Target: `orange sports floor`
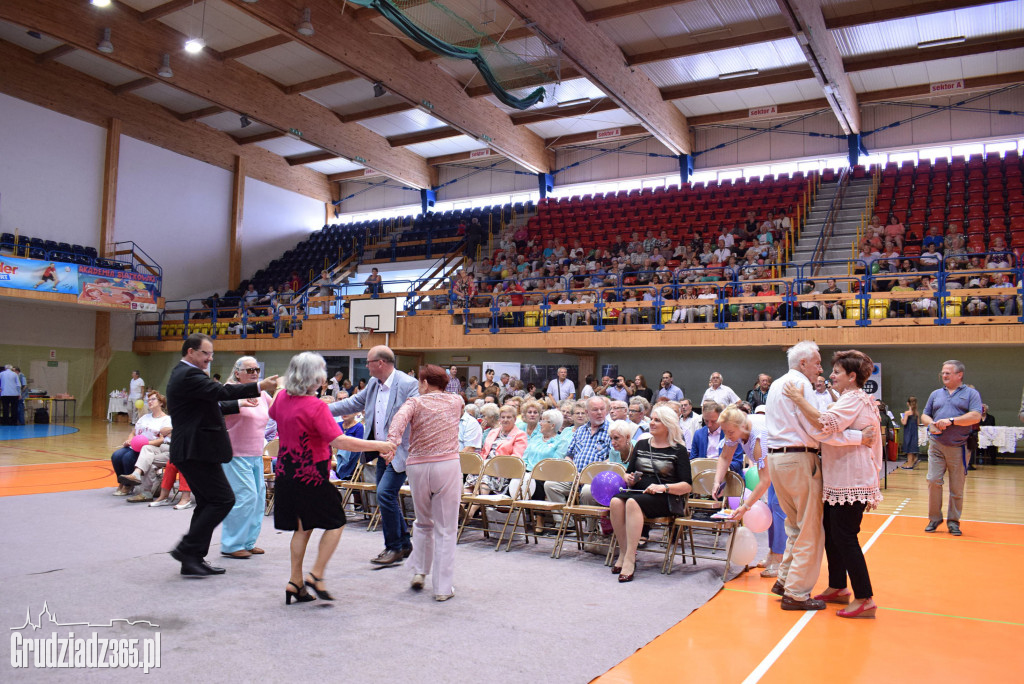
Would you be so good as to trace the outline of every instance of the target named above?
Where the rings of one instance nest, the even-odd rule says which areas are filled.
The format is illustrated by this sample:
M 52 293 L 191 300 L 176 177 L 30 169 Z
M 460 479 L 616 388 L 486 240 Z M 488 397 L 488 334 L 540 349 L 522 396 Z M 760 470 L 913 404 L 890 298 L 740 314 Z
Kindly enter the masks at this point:
M 891 474 L 882 513 L 866 515 L 861 535 L 862 547 L 870 542 L 866 556 L 879 608 L 876 620 L 846 620 L 834 616 L 835 607 L 812 613 L 782 612 L 777 597 L 768 592 L 774 580 L 760 578 L 756 569 L 739 576 L 701 608 L 594 681 L 599 684 L 676 683 L 698 678 L 709 682 L 796 682 L 824 679 L 831 682 L 938 682 L 1017 681 L 1024 669 L 1024 595 L 1016 581 L 1024 560 L 1024 524 L 969 520 L 973 496 L 977 496 L 976 516 L 982 511 L 990 518 L 1017 519 L 1024 469 L 1013 466 L 989 466 L 972 473 L 966 495 L 962 538 L 951 537 L 943 526 L 933 535 L 923 531 L 927 519 L 903 512 L 923 513 L 927 497 L 922 469 Z M 0 496 L 101 488 L 114 485 L 110 461 L 85 460 L 31 464 L 28 451 L 41 459 L 59 455 L 59 438 L 21 440 L 14 455 L 12 442 L 0 442 L 0 463 L 29 462 L 25 465 L 0 465 Z M 114 446 L 124 436 L 110 432 L 92 439 Z M 1003 501 L 994 507 L 987 494 Z M 824 570 L 818 588 L 826 586 Z

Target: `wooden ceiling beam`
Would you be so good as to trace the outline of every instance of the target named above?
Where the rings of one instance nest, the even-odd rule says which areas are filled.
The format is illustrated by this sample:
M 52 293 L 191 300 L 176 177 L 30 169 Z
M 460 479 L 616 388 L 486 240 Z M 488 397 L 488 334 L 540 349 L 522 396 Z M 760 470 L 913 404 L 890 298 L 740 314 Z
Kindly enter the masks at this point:
M 1019 48 L 1023 45 L 1020 35 L 1014 37 L 994 40 L 974 39 L 958 44 L 930 48 L 905 50 L 846 58 L 845 63 L 847 71 L 862 71 L 924 62 L 1000 51 Z
M 57 62 L 37 64 L 33 52 L 0 40 L 0 91 L 10 96 L 102 128 L 113 118 L 121 120 L 124 135 L 232 172 L 237 157 L 244 158 L 248 177 L 325 202 L 331 199 L 330 186 L 325 175 L 304 167 L 290 167 L 281 157 L 255 145 L 241 148 L 226 134 L 204 125 L 184 123 L 162 106 L 134 95 L 114 96 L 106 83 Z
M 328 181 L 332 183 L 339 183 L 344 181 L 375 177 L 381 177 L 380 174 L 370 169 L 358 169 L 350 171 L 331 174 L 327 176 Z
M 512 28 L 502 33 L 495 33 L 484 36 L 478 39 L 462 41 L 454 44 L 462 47 L 475 47 L 482 45 L 502 44 L 512 41 L 520 40 L 534 36 L 534 32 L 528 27 Z M 444 56 L 429 50 L 424 50 L 413 53 L 419 61 L 430 61 L 442 58 Z
M 222 59 L 236 59 L 261 52 L 267 50 L 292 42 L 288 36 L 278 34 L 220 52 Z
M 148 77 L 144 77 L 115 86 L 111 86 L 111 90 L 115 95 L 119 95 L 137 90 L 153 84 L 157 82 L 156 79 Z
M 685 3 L 689 0 L 635 0 L 629 2 L 600 9 L 583 12 L 584 18 L 589 22 L 598 22 L 632 15 Z
M 860 134 L 861 124 L 857 95 L 847 72 L 836 40 L 832 33 L 826 28 L 820 0 L 775 0 L 798 42 L 816 79 L 823 90 L 842 130 L 847 134 Z
M 764 86 L 813 78 L 814 74 L 808 66 L 798 66 L 762 71 L 758 75 L 731 79 L 712 79 L 693 82 L 661 89 L 661 93 L 665 100 L 675 100 L 702 95 L 733 91 L 747 88 Z
M 361 126 L 341 123 L 330 110 L 306 98 L 292 98 L 284 94 L 271 81 L 234 60 L 222 61 L 204 52 L 175 62 L 173 86 L 228 110 L 243 112 L 279 130 L 299 130 L 307 143 L 371 167 L 412 187 L 423 188 L 430 186 L 430 170 L 424 159 L 403 149 L 392 149 L 384 138 Z M 182 41 L 181 34 L 160 22 L 138 23 L 137 12 L 125 10 L 126 5 L 116 3 L 102 12 L 95 12 L 85 3 L 69 3 L 58 0 L 36 0 L 31 3 L 0 3 L 0 19 L 35 29 L 149 77 L 156 77 L 158 62 L 154 55 L 179 51 Z M 96 51 L 96 36 L 108 26 L 114 36 L 124 36 L 113 53 L 105 55 Z
M 563 82 L 584 77 L 580 71 L 570 66 L 563 66 L 560 72 L 560 79 L 556 79 L 554 75 L 545 73 L 531 75 L 504 81 L 503 86 L 508 90 L 531 88 L 558 82 Z M 466 87 L 465 92 L 471 97 L 476 98 L 488 96 L 493 94 L 489 87 L 485 84 Z
M 401 147 L 439 140 L 447 139 L 464 135 L 461 131 L 451 127 L 443 127 L 393 136 L 388 137 L 387 140 L 392 147 Z
M 183 122 L 187 122 L 229 111 L 225 108 L 220 106 L 211 106 L 189 112 L 181 113 L 176 115 L 179 120 Z
M 741 110 L 736 110 L 699 116 L 690 117 L 689 121 L 694 127 L 739 121 L 751 121 L 819 110 L 830 108 L 829 102 L 825 98 L 815 99 Z M 751 116 L 751 112 L 771 109 L 775 110 Z
M 349 71 L 344 71 L 322 77 L 312 79 L 284 87 L 283 90 L 286 94 L 297 94 L 353 80 L 360 79 L 359 75 Z
M 285 157 L 285 161 L 291 166 L 296 166 L 336 159 L 339 157 L 335 153 L 322 151 L 318 151 Z
M 480 150 L 475 150 L 427 158 L 427 163 L 433 167 L 448 164 L 471 161 L 478 159 L 482 161 L 489 161 L 502 158 L 503 156 L 489 149 L 487 154 L 482 155 Z
M 723 50 L 768 42 L 793 37 L 790 28 L 784 27 L 743 34 L 715 40 L 703 40 L 682 46 L 639 53 L 627 56 L 626 60 L 629 65 L 638 65 L 703 54 Z
M 240 145 L 247 145 L 281 138 L 286 136 L 285 134 L 279 131 L 269 131 L 263 133 L 245 136 L 232 136 L 235 141 Z
M 673 154 L 689 153 L 692 149 L 692 142 L 685 116 L 673 105 L 663 100 L 657 87 L 646 74 L 626 65 L 622 51 L 601 29 L 586 20 L 573 0 L 501 0 L 528 25 L 533 25 L 540 34 L 560 44 L 562 58 L 573 66 L 624 110 L 634 117 Z
M 138 19 L 139 21 L 144 23 L 154 21 L 195 4 L 195 0 L 171 0 L 148 10 L 140 13 Z
M 35 59 L 37 63 L 42 64 L 48 61 L 53 60 L 75 51 L 77 48 L 71 45 L 63 44 L 45 52 L 38 54 Z
M 620 108 L 618 104 L 610 98 L 606 97 L 583 103 L 564 107 L 557 106 L 537 109 L 532 109 L 522 112 L 511 114 L 514 125 L 522 125 L 575 117 L 584 115 L 616 110 Z
M 411 110 L 416 108 L 413 105 L 406 102 L 402 102 L 350 114 L 338 114 L 339 118 L 346 123 L 353 123 L 379 117 Z
M 619 140 L 633 137 L 650 136 L 649 132 L 642 126 L 635 125 L 617 127 L 619 132 L 613 135 L 609 134 L 610 129 L 568 135 L 546 139 L 545 143 L 550 148 L 557 148 L 584 143 L 589 143 L 607 140 Z
M 918 2 L 886 7 L 882 9 L 864 12 L 845 14 L 828 12 L 830 16 L 825 16 L 825 26 L 830 30 L 834 30 L 930 14 L 993 4 L 998 0 L 933 0 L 929 2 Z
M 547 172 L 553 168 L 553 158 L 543 146 L 543 140 L 530 130 L 515 127 L 506 113 L 486 102 L 472 99 L 463 91 L 462 84 L 433 62 L 420 62 L 398 41 L 378 35 L 369 27 L 338 11 L 335 0 L 304 0 L 317 31 L 311 36 L 300 35 L 295 31 L 296 9 L 286 0 L 262 0 L 254 4 L 238 0 L 228 0 L 232 5 L 321 54 L 335 60 L 372 82 L 379 80 L 389 92 L 410 103 L 424 105 L 434 117 L 465 134 L 484 141 L 530 171 Z

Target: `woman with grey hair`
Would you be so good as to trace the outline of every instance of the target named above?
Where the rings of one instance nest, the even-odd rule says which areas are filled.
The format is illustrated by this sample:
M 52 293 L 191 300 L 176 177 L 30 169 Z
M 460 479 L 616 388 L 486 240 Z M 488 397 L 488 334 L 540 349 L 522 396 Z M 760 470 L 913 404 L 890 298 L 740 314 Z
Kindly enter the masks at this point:
M 243 559 L 265 552 L 255 545 L 262 527 L 263 510 L 266 493 L 262 457 L 265 431 L 273 398 L 267 392 L 261 392 L 261 397 L 220 402 L 232 448 L 233 456 L 230 462 L 222 465 L 235 496 L 235 504 L 222 524 L 221 553 L 227 557 Z M 258 382 L 261 370 L 257 359 L 251 356 L 242 356 L 236 360 L 226 384 L 246 384 Z
M 526 471 L 531 472 L 537 464 L 546 459 L 565 459 L 571 434 L 562 434 L 563 413 L 557 409 L 549 409 L 542 414 L 538 424 L 538 428 L 528 442 L 523 457 Z M 545 492 L 543 481 L 531 479 L 529 485 L 529 495 L 532 500 L 545 500 Z M 534 519 L 535 529 L 539 534 L 542 530 L 542 522 L 539 515 Z M 519 484 L 518 480 L 512 480 L 509 485 L 509 491 L 513 492 Z
M 316 398 L 315 393 L 326 379 L 326 363 L 319 354 L 304 352 L 292 357 L 283 380 L 285 391 L 277 394 L 268 414 L 278 423 L 280 446 L 275 472 L 275 529 L 294 531 L 290 544 L 291 571 L 286 594 L 286 603 L 311 601 L 315 598 L 305 588 L 310 587 L 319 599 L 334 600 L 324 585 L 326 565 L 337 546 L 346 520 L 338 490 L 330 483 L 328 473 L 332 447 L 350 451 L 376 451 L 384 454 L 391 453 L 396 449 L 390 442 L 366 440 L 345 436 L 325 403 Z M 303 576 L 303 559 L 313 528 L 323 528 L 316 559 L 307 579 Z

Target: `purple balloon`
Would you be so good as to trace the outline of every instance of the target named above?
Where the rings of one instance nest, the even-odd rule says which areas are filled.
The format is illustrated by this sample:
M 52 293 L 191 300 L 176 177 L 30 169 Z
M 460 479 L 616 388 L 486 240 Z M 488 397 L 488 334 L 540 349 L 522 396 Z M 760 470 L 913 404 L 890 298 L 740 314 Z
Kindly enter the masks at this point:
M 591 485 L 591 494 L 596 501 L 603 506 L 608 506 L 611 500 L 621 489 L 625 487 L 625 481 L 616 471 L 602 471 L 593 478 Z

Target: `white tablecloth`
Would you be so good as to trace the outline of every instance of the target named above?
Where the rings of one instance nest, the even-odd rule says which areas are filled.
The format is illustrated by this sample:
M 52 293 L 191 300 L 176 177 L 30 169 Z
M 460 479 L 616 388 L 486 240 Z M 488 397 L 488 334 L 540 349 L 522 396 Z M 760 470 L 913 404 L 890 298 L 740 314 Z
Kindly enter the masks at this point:
M 123 413 L 130 414 L 129 407 L 129 400 L 126 398 L 112 398 L 108 399 L 107 421 L 111 420 L 111 416 L 117 413 Z
M 1001 453 L 1015 453 L 1017 441 L 1024 439 L 1024 428 L 1004 426 L 984 426 L 980 428 L 979 441 L 979 448 L 985 448 L 993 446 Z M 922 445 L 926 444 L 928 437 L 927 427 L 919 427 L 919 441 Z

